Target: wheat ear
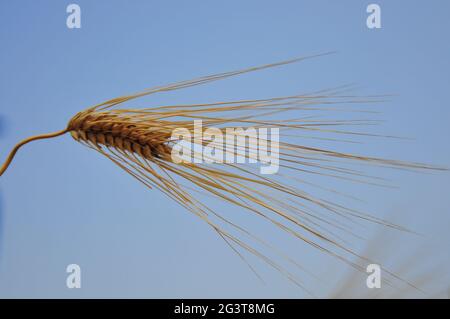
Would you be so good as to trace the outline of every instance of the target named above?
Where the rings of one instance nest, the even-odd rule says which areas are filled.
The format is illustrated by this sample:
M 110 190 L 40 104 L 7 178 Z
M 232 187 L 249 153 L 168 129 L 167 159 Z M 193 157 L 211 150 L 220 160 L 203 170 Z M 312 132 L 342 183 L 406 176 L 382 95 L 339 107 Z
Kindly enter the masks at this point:
M 360 119 L 348 120 L 323 120 L 308 116 L 298 117 L 299 112 L 343 112 L 342 105 L 372 103 L 380 99 L 349 95 L 345 87 L 283 97 L 184 105 L 172 105 L 138 109 L 132 108 L 115 108 L 119 105 L 150 94 L 180 89 L 223 79 L 231 76 L 304 60 L 300 58 L 288 61 L 208 76 L 201 78 L 149 89 L 143 92 L 116 98 L 89 108 L 75 115 L 69 122 L 66 129 L 55 133 L 31 137 L 16 145 L 1 168 L 0 175 L 7 169 L 17 151 L 22 145 L 35 140 L 56 137 L 69 132 L 74 139 L 105 156 L 132 176 L 148 187 L 158 189 L 199 217 L 214 229 L 253 270 L 240 250 L 248 252 L 284 274 L 289 279 L 304 288 L 302 282 L 283 266 L 256 248 L 261 246 L 269 249 L 284 260 L 299 267 L 296 261 L 233 220 L 234 215 L 220 213 L 206 205 L 192 193 L 206 193 L 256 215 L 286 233 L 360 270 L 364 269 L 360 264 L 371 260 L 366 257 L 360 256 L 348 247 L 341 236 L 358 236 L 352 229 L 361 221 L 370 221 L 397 229 L 406 230 L 400 226 L 378 218 L 369 213 L 356 210 L 298 188 L 296 184 L 320 188 L 338 194 L 339 192 L 307 181 L 306 176 L 313 175 L 366 184 L 379 184 L 384 181 L 347 166 L 353 163 L 361 163 L 405 169 L 443 169 L 423 164 L 384 159 L 318 148 L 292 142 L 280 142 L 280 168 L 289 173 L 272 176 L 261 176 L 253 168 L 230 163 L 225 163 L 215 166 L 202 163 L 175 163 L 171 156 L 173 142 L 171 138 L 172 132 L 179 127 L 194 132 L 193 120 L 202 120 L 205 129 L 214 127 L 224 132 L 230 126 L 256 127 L 278 127 L 299 137 L 301 133 L 326 134 L 337 135 L 333 138 L 315 136 L 329 140 L 341 140 L 338 136 L 374 136 L 346 128 L 374 124 L 371 120 Z M 244 152 L 246 159 L 256 145 L 247 143 Z M 283 119 L 276 119 L 276 115 L 286 114 Z

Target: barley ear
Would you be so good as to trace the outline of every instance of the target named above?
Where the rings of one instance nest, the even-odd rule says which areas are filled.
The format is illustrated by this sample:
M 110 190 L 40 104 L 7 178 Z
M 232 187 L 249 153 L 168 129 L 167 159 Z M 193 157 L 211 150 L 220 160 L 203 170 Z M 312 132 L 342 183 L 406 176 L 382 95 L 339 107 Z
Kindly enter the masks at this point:
M 36 140 L 52 138 L 62 135 L 68 132 L 68 131 L 69 130 L 65 129 L 60 131 L 52 133 L 45 134 L 33 136 L 25 139 L 20 142 L 17 144 L 15 146 L 11 151 L 3 165 L 1 166 L 0 171 L 0 176 L 2 176 L 5 171 L 6 171 L 13 159 L 19 148 L 28 143 Z

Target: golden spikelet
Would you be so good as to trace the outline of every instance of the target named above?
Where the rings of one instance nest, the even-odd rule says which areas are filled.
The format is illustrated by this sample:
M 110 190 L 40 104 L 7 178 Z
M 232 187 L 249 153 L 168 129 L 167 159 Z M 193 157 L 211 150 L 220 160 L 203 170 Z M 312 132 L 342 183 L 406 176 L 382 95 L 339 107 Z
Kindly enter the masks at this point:
M 75 115 L 63 131 L 29 138 L 16 145 L 0 170 L 0 176 L 4 173 L 19 148 L 30 141 L 55 137 L 69 132 L 75 140 L 101 153 L 149 188 L 156 188 L 205 221 L 226 241 L 241 258 L 245 259 L 239 247 L 266 262 L 300 286 L 300 281 L 272 258 L 268 257 L 255 247 L 261 245 L 271 249 L 285 260 L 298 265 L 290 256 L 281 252 L 246 229 L 202 203 L 192 193 L 200 192 L 206 193 L 253 213 L 298 239 L 359 269 L 363 269 L 359 263 L 350 260 L 354 257 L 367 261 L 366 257 L 359 256 L 346 246 L 340 238 L 339 233 L 352 233 L 351 227 L 345 223 L 360 220 L 367 220 L 398 229 L 403 228 L 365 213 L 342 206 L 332 201 L 317 197 L 298 188 L 294 183 L 326 188 L 321 185 L 314 185 L 305 179 L 308 174 L 333 177 L 354 182 L 377 184 L 377 179 L 372 180 L 363 173 L 345 166 L 354 163 L 365 163 L 382 166 L 412 169 L 440 169 L 426 165 L 363 156 L 280 141 L 279 150 L 280 166 L 286 174 L 279 173 L 273 176 L 258 174 L 253 166 L 230 163 L 217 164 L 174 162 L 171 155 L 174 141 L 170 138 L 175 129 L 182 128 L 194 133 L 194 120 L 201 120 L 204 130 L 214 127 L 224 133 L 228 127 L 278 128 L 297 137 L 303 132 L 360 135 L 364 134 L 338 128 L 371 124 L 369 120 L 317 120 L 309 117 L 295 118 L 288 114 L 319 110 L 337 110 L 338 104 L 365 103 L 376 101 L 377 97 L 367 98 L 344 95 L 345 87 L 304 94 L 282 97 L 201 104 L 164 106 L 139 109 L 117 109 L 118 105 L 146 95 L 194 86 L 249 72 L 286 64 L 306 59 L 302 58 L 238 71 L 218 74 L 150 89 L 140 93 L 116 98 L 90 108 Z M 250 151 L 259 145 L 249 143 L 242 152 L 248 160 Z M 252 246 L 251 241 L 258 243 Z

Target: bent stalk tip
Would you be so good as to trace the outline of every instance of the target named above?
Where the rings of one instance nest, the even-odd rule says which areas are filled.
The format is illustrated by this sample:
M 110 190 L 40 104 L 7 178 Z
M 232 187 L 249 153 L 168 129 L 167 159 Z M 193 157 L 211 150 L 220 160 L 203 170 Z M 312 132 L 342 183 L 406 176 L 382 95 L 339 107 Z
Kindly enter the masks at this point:
M 62 135 L 68 132 L 68 128 L 60 131 L 52 133 L 45 134 L 33 136 L 25 139 L 20 142 L 12 149 L 7 158 L 3 164 L 0 169 L 0 176 L 4 175 L 3 174 L 8 168 L 16 154 L 19 149 L 24 145 L 28 143 L 36 140 L 52 138 Z

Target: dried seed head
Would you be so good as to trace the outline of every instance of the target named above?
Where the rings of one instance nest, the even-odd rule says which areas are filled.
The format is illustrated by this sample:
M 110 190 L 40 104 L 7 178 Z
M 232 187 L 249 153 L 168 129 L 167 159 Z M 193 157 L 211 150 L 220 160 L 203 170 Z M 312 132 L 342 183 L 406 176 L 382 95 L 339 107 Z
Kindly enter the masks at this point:
M 169 136 L 168 136 L 157 131 L 158 122 L 149 123 L 144 127 L 135 122 L 133 117 L 116 114 L 106 111 L 100 112 L 90 110 L 81 112 L 71 119 L 67 129 L 75 140 L 80 141 L 100 147 L 104 146 L 114 148 L 129 153 L 134 153 L 146 159 L 150 160 L 155 157 L 162 158 L 168 160 L 170 159 L 171 149 L 167 144 Z M 148 129 L 149 124 L 155 124 L 154 129 Z
M 218 74 L 150 89 L 137 94 L 116 98 L 90 108 L 75 115 L 63 131 L 28 138 L 16 145 L 0 170 L 0 177 L 7 168 L 18 149 L 29 141 L 55 137 L 70 132 L 73 138 L 104 155 L 147 187 L 156 188 L 199 217 L 214 229 L 233 249 L 240 248 L 265 261 L 295 283 L 301 285 L 295 277 L 272 259 L 257 250 L 255 246 L 273 247 L 234 221 L 234 215 L 222 216 L 192 193 L 206 193 L 250 212 L 276 226 L 279 230 L 294 236 L 305 243 L 361 270 L 361 265 L 353 261 L 354 256 L 360 257 L 359 261 L 369 261 L 347 248 L 345 239 L 341 236 L 355 235 L 352 229 L 355 221 L 367 220 L 398 229 L 402 227 L 321 197 L 297 186 L 310 186 L 342 196 L 338 191 L 307 181 L 307 175 L 320 176 L 361 183 L 378 184 L 380 180 L 348 167 L 352 163 L 367 163 L 373 165 L 412 169 L 442 169 L 418 163 L 411 163 L 350 154 L 306 145 L 298 143 L 298 138 L 310 133 L 319 135 L 305 137 L 343 141 L 338 138 L 320 135 L 333 134 L 340 136 L 375 136 L 353 131 L 347 128 L 373 123 L 369 120 L 318 120 L 307 112 L 342 112 L 340 105 L 373 102 L 378 99 L 344 95 L 346 87 L 293 96 L 200 104 L 163 106 L 144 109 L 115 109 L 118 105 L 152 93 L 175 90 L 218 80 L 236 75 L 302 60 L 303 58 L 237 71 Z M 228 128 L 238 126 L 246 128 L 276 127 L 291 133 L 295 141 L 279 142 L 279 154 L 280 166 L 287 173 L 274 176 L 260 176 L 250 167 L 244 167 L 230 163 L 224 163 L 219 166 L 210 166 L 203 163 L 175 163 L 171 157 L 171 137 L 174 129 L 181 128 L 194 132 L 193 120 L 202 120 L 204 128 L 218 128 L 221 133 Z M 246 144 L 244 152 L 247 159 L 255 145 Z M 296 265 L 295 261 L 273 249 L 280 257 Z M 285 114 L 283 119 L 274 115 Z

